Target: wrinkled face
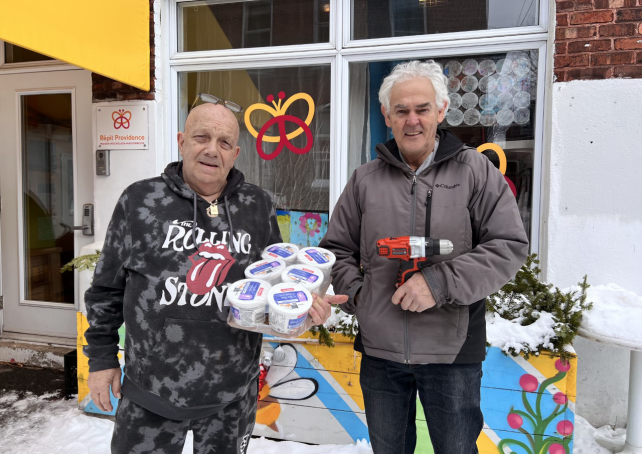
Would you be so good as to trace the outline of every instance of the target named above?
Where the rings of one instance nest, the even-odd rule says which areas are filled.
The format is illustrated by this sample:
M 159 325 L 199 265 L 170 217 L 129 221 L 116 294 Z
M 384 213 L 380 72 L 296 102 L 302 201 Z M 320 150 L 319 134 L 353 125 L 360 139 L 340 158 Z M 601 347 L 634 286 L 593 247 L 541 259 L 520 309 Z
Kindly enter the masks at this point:
M 240 149 L 237 145 L 239 134 L 238 124 L 233 114 L 226 108 L 220 105 L 208 104 L 203 104 L 192 110 L 186 122 L 185 132 L 178 132 L 178 145 L 183 161 L 183 174 L 185 182 L 200 195 L 207 196 L 215 194 L 224 188 L 228 174 L 238 156 Z
M 434 149 L 436 129 L 439 124 L 444 119 L 445 113 L 444 106 L 436 106 L 435 92 L 429 79 L 422 78 L 416 78 L 402 82 L 398 82 L 392 87 L 390 99 L 390 111 L 386 112 L 382 105 L 382 110 L 387 126 L 391 128 L 394 137 L 400 151 L 409 163 L 421 163 Z

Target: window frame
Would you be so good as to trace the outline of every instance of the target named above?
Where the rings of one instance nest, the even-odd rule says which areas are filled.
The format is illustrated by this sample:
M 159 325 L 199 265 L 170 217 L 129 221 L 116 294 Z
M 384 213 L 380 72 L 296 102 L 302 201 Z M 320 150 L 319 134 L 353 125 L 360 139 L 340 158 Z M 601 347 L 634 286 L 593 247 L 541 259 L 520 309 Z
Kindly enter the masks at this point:
M 349 103 L 349 63 L 422 58 L 452 57 L 523 50 L 538 50 L 537 92 L 535 114 L 534 145 L 530 240 L 532 252 L 539 253 L 540 243 L 543 191 L 543 154 L 545 125 L 544 116 L 550 68 L 549 50 L 551 38 L 547 30 L 549 9 L 548 1 L 539 0 L 539 26 L 534 26 L 472 31 L 433 35 L 422 35 L 364 40 L 350 40 L 352 0 L 330 0 L 329 43 L 191 52 L 178 53 L 178 39 L 181 25 L 178 21 L 178 7 L 185 3 L 205 3 L 201 0 L 168 0 L 164 5 L 163 15 L 169 18 L 164 24 L 164 45 L 168 51 L 163 53 L 165 64 L 164 79 L 168 81 L 164 96 L 166 104 L 164 123 L 166 133 L 165 156 L 171 161 L 179 159 L 176 136 L 179 129 L 178 120 L 179 92 L 178 77 L 181 72 L 264 68 L 268 67 L 301 66 L 331 63 L 329 204 L 330 216 L 348 180 Z M 225 3 L 230 0 L 214 0 L 214 3 Z

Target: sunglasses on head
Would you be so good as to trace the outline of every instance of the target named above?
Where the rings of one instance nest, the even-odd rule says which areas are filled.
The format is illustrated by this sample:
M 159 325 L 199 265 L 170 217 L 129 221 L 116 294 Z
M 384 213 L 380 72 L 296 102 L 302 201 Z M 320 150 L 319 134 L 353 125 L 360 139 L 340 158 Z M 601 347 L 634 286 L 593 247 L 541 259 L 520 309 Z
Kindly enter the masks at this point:
M 235 113 L 239 113 L 243 111 L 243 108 L 238 104 L 228 100 L 220 98 L 216 96 L 210 94 L 204 93 L 198 93 L 190 109 L 190 110 L 194 108 L 199 99 L 205 103 L 220 104 L 227 108 L 231 111 Z

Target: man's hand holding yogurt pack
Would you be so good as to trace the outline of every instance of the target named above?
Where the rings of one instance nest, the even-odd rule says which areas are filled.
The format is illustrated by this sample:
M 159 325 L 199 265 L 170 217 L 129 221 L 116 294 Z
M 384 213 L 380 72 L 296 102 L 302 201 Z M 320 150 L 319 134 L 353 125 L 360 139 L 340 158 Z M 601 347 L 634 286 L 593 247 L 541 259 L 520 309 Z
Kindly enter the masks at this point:
M 225 303 L 230 305 L 228 323 L 233 327 L 280 337 L 298 337 L 313 326 L 325 323 L 331 314 L 333 304 L 342 304 L 348 300 L 348 296 L 325 295 L 331 283 L 331 271 L 336 259 L 333 253 L 325 249 L 317 247 L 302 247 L 289 243 L 269 244 L 262 254 L 262 259 L 247 266 L 244 272 L 246 278 L 235 282 L 228 286 Z

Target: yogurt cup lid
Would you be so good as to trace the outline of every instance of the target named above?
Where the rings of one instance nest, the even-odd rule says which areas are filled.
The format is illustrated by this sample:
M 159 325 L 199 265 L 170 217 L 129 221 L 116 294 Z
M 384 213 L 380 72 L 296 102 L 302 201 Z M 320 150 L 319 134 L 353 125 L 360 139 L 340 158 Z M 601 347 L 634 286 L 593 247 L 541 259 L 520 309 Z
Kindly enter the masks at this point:
M 244 279 L 235 282 L 228 287 L 227 292 L 227 297 L 232 304 L 238 306 L 253 306 L 267 303 L 267 296 L 271 286 L 268 282 L 258 279 Z
M 331 252 L 323 248 L 315 247 L 308 247 L 302 249 L 297 256 L 300 262 L 309 264 L 321 267 L 327 267 L 331 266 L 335 263 L 336 259 L 335 255 Z
M 271 278 L 274 276 L 279 276 L 285 267 L 285 262 L 280 259 L 269 259 L 265 260 L 261 260 L 253 263 L 246 268 L 245 275 L 249 278 Z
M 271 310 L 276 310 L 277 312 L 291 316 L 297 316 L 302 314 L 308 312 L 312 305 L 312 296 L 310 292 L 301 285 L 294 283 L 281 283 L 273 286 L 268 293 L 268 302 Z
M 323 282 L 324 276 L 323 272 L 319 269 L 313 266 L 304 264 L 295 264 L 287 267 L 283 272 L 281 277 L 283 282 L 293 282 L 301 285 L 307 288 L 316 288 Z
M 263 252 L 262 256 L 265 258 L 277 258 L 285 260 L 297 255 L 299 251 L 299 249 L 297 245 L 289 243 L 277 243 L 268 246 Z

